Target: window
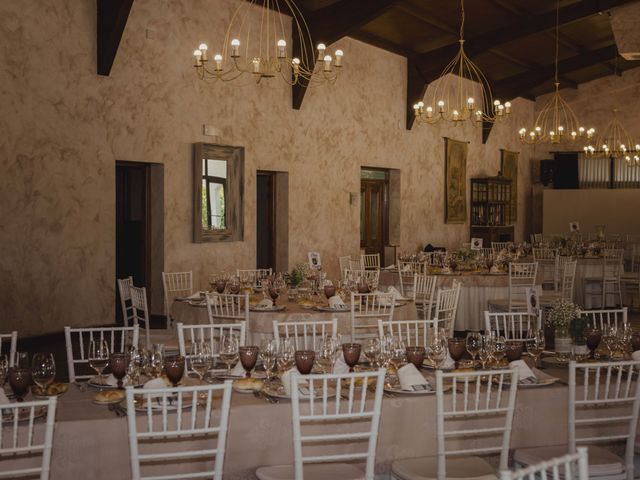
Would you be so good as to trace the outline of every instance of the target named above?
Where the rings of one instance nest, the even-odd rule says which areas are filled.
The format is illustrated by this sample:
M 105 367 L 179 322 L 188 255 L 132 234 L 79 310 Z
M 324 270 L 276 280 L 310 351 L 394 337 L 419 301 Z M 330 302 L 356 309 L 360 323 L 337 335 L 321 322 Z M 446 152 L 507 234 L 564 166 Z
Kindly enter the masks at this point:
M 202 208 L 202 228 L 206 230 L 223 230 L 226 228 L 225 215 L 225 193 L 227 189 L 227 162 L 224 160 L 206 159 L 202 159 L 203 164 L 202 171 L 202 203 L 206 208 Z
M 628 165 L 624 159 L 616 158 L 590 158 L 580 155 L 578 163 L 579 177 L 579 188 L 640 188 L 640 167 L 634 164 Z

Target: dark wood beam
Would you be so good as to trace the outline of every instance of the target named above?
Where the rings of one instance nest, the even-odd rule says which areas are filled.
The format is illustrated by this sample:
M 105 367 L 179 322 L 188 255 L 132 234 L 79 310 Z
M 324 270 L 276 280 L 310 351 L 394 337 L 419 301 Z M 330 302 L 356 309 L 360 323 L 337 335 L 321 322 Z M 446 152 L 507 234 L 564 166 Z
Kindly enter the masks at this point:
M 407 89 L 406 104 L 407 108 L 406 112 L 406 127 L 408 131 L 412 128 L 415 118 L 415 111 L 414 113 L 413 105 L 424 97 L 428 85 L 424 80 L 419 71 L 414 65 L 412 60 L 408 58 L 407 65 Z
M 318 43 L 324 42 L 327 46 L 352 33 L 381 15 L 402 0 L 342 0 L 312 12 L 302 12 L 313 40 Z M 303 100 L 306 92 L 306 85 L 296 84 L 293 88 L 293 109 L 300 109 Z M 300 56 L 302 52 L 298 52 L 300 42 L 293 38 L 293 56 Z M 308 46 L 307 58 L 314 59 L 316 56 L 315 45 Z M 296 28 L 293 28 L 294 36 L 296 36 Z
M 415 52 L 404 47 L 396 44 L 365 31 L 360 30 L 349 35 L 350 37 L 361 41 L 368 44 L 382 49 L 405 57 L 410 57 L 415 55 Z
M 97 0 L 97 73 L 100 75 L 109 76 L 127 21 L 134 0 Z

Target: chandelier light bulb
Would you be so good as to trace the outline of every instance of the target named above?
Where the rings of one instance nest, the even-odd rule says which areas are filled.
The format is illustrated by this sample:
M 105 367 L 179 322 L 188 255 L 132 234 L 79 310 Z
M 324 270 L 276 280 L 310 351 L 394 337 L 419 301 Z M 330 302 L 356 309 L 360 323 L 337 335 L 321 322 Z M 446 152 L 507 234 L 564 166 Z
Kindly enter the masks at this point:
M 425 107 L 424 106 L 424 102 L 423 101 L 419 101 L 421 102 L 418 102 L 418 106 L 421 108 Z
M 318 57 L 319 59 L 323 59 L 324 57 L 324 53 L 326 49 L 326 45 L 323 43 L 319 43 L 317 46 L 318 53 Z
M 326 55 L 323 60 L 324 62 L 324 71 L 326 72 L 330 72 L 331 70 L 331 66 L 332 58 L 330 55 Z
M 198 49 L 196 49 L 193 54 L 196 57 L 201 57 L 202 55 L 202 51 Z
M 335 51 L 335 61 L 334 65 L 337 67 L 341 67 L 342 65 L 342 63 L 343 51 L 339 49 Z
M 286 41 L 282 39 L 281 39 L 277 41 L 278 54 L 278 58 L 285 58 L 286 54 Z
M 204 52 L 205 51 L 208 49 L 207 45 L 205 43 L 201 43 L 198 48 L 200 50 Z
M 454 109 L 452 112 L 453 120 L 459 120 L 459 113 L 458 111 Z
M 216 65 L 215 67 L 216 71 L 221 71 L 222 69 L 222 62 L 223 58 L 222 55 L 218 54 L 217 53 L 214 57 L 214 60 Z
M 232 58 L 237 58 L 240 56 L 239 54 L 240 40 L 234 38 L 231 42 L 231 54 Z

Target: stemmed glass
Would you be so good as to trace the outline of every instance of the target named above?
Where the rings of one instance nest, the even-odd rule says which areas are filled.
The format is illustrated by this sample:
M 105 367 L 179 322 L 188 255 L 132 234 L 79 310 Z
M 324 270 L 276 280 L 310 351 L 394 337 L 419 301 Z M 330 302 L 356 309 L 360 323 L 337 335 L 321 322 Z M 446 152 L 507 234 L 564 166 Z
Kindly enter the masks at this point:
M 164 344 L 153 344 L 151 352 L 149 352 L 149 368 L 151 376 L 155 378 L 159 377 L 161 375 L 164 365 Z
M 98 385 L 103 386 L 105 385 L 103 378 L 103 372 L 109 363 L 110 351 L 107 342 L 104 340 L 91 340 L 89 346 L 88 360 L 90 367 L 96 371 L 98 375 Z
M 219 354 L 220 358 L 227 367 L 226 376 L 229 376 L 231 372 L 231 366 L 236 363 L 238 359 L 239 349 L 239 342 L 237 337 L 233 334 L 229 333 L 230 334 L 223 334 L 220 341 L 220 352 Z
M 32 375 L 34 383 L 39 387 L 43 395 L 46 395 L 48 387 L 53 383 L 56 373 L 56 367 L 53 354 L 51 353 L 36 353 L 33 358 L 32 365 Z
M 425 356 L 426 351 L 425 347 L 419 346 L 407 346 L 405 352 L 407 361 L 411 363 L 418 369 L 422 366 Z
M 442 333 L 437 333 L 429 338 L 429 342 L 427 355 L 436 368 L 440 368 L 447 358 L 448 348 L 448 342 L 446 336 Z
M 475 367 L 476 363 L 476 357 L 481 349 L 482 343 L 482 335 L 478 332 L 469 332 L 466 337 L 466 350 L 472 357 L 473 366 Z
M 336 288 L 331 282 L 327 281 L 327 282 L 324 286 L 324 293 L 327 299 L 328 300 L 336 294 Z
M 218 294 L 223 294 L 226 288 L 227 284 L 227 280 L 221 277 L 216 279 L 215 284 L 215 289 Z
M 300 373 L 305 375 L 311 373 L 314 364 L 315 356 L 315 352 L 312 350 L 300 350 L 295 352 L 295 363 L 297 368 Z
M 273 375 L 273 371 L 276 363 L 278 346 L 276 341 L 272 339 L 267 339 L 262 342 L 260 350 L 260 357 L 262 361 L 265 368 L 267 380 L 271 379 Z
M 241 286 L 240 281 L 238 277 L 234 276 L 227 282 L 229 293 L 236 295 L 240 292 Z
M 125 353 L 111 353 L 109 360 L 109 364 L 113 375 L 117 380 L 117 385 L 118 389 L 123 389 L 123 378 L 126 376 L 129 364 L 129 356 Z
M 337 359 L 338 347 L 336 339 L 328 335 L 327 335 L 319 341 L 316 356 L 316 362 L 323 373 L 332 373 Z
M 259 351 L 259 346 L 240 346 L 239 349 L 239 353 L 240 361 L 242 365 L 246 372 L 246 377 L 249 378 L 251 377 L 251 372 L 255 366 L 257 362 Z
M 7 355 L 0 355 L 0 388 L 2 388 L 5 384 L 7 379 L 9 368 L 9 363 Z
M 482 338 L 481 348 L 479 349 L 478 353 L 481 364 L 481 368 L 484 370 L 486 367 L 487 361 L 491 358 L 492 354 L 493 344 L 493 338 L 489 335 L 484 335 L 480 338 Z
M 495 335 L 493 342 L 493 356 L 495 360 L 498 367 L 499 367 L 501 362 L 505 355 L 506 349 L 506 340 L 504 336 L 500 335 Z
M 614 350 L 617 344 L 617 330 L 616 326 L 612 325 L 605 325 L 602 337 L 602 340 L 607 348 L 609 352 L 609 360 L 613 359 Z
M 521 358 L 524 347 L 523 342 L 518 340 L 509 340 L 505 342 L 506 344 L 505 354 L 508 361 L 510 362 L 522 359 Z
M 9 369 L 9 384 L 18 402 L 22 402 L 27 393 L 32 380 L 32 374 L 30 368 L 22 368 L 15 366 Z
M 602 339 L 602 331 L 596 328 L 588 328 L 586 331 L 586 343 L 587 347 L 590 351 L 590 357 L 595 358 L 597 349 Z
M 390 361 L 397 371 L 407 360 L 406 353 L 406 346 L 404 341 L 399 337 L 394 337 L 393 341 L 392 354 Z
M 207 341 L 194 341 L 191 345 L 189 358 L 191 365 L 191 369 L 195 372 L 199 379 L 200 383 L 204 383 L 204 376 L 210 367 L 212 359 L 212 355 L 210 345 Z
M 448 347 L 449 353 L 451 357 L 455 362 L 455 367 L 458 368 L 460 361 L 466 349 L 466 339 L 458 337 L 452 337 L 447 339 L 448 343 Z
M 355 343 L 346 343 L 342 345 L 342 349 L 345 362 L 349 368 L 349 372 L 354 372 L 354 368 L 358 361 L 360 356 L 361 350 L 361 344 Z
M 185 357 L 177 355 L 175 356 L 169 356 L 164 359 L 164 369 L 167 377 L 171 383 L 174 388 L 177 387 L 184 374 L 185 366 Z
M 533 357 L 534 363 L 534 367 L 538 367 L 538 360 L 545 348 L 545 339 L 543 330 L 535 330 L 532 336 L 527 342 L 527 350 L 529 354 Z
M 279 370 L 283 373 L 289 370 L 294 366 L 295 358 L 295 349 L 293 344 L 290 339 L 286 338 L 282 338 L 278 350 L 278 359 L 277 361 Z
M 365 342 L 364 349 L 364 353 L 371 366 L 375 367 L 379 366 L 380 355 L 381 351 L 381 343 L 379 338 L 370 338 Z

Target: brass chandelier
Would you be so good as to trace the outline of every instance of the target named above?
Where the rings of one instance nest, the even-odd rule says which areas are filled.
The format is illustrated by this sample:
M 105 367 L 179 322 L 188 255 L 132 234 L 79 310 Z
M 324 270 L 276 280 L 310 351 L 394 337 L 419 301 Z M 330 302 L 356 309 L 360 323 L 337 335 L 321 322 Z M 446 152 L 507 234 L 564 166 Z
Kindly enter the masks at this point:
M 503 105 L 498 99 L 493 99 L 489 82 L 483 73 L 467 55 L 464 49 L 464 27 L 465 19 L 464 0 L 461 0 L 461 17 L 459 45 L 458 53 L 444 69 L 439 78 L 430 85 L 424 100 L 413 104 L 415 119 L 418 123 L 433 124 L 443 120 L 452 122 L 456 124 L 469 120 L 476 125 L 480 125 L 484 122 L 495 122 L 505 119 L 511 112 L 511 103 L 506 101 Z
M 289 85 L 300 84 L 307 86 L 313 83 L 332 83 L 336 81 L 342 66 L 343 50 L 336 50 L 333 57 L 328 53 L 325 45 L 320 42 L 317 46 L 317 55 L 312 57 L 307 51 L 313 44 L 308 26 L 300 10 L 293 0 L 242 0 L 236 9 L 227 28 L 222 47 L 211 58 L 207 44 L 203 43 L 193 52 L 195 69 L 201 80 L 211 79 L 225 81 L 232 81 L 246 75 L 252 77 L 257 84 L 264 78 L 280 77 Z M 287 34 L 285 27 L 289 21 L 288 15 L 292 15 L 292 35 L 300 53 L 300 57 L 291 57 L 286 40 Z
M 617 109 L 613 109 L 613 117 L 601 135 L 599 135 L 594 145 L 589 145 L 584 147 L 584 152 L 587 157 L 592 158 L 605 158 L 624 159 L 627 165 L 632 166 L 640 166 L 640 144 L 634 143 L 631 137 L 619 120 L 617 116 Z
M 558 69 L 559 45 L 559 0 L 556 1 L 556 20 L 554 92 L 537 116 L 533 128 L 528 130 L 522 126 L 518 132 L 521 143 L 533 144 L 542 143 L 559 144 L 567 141 L 572 142 L 585 138 L 590 141 L 596 130 L 581 126 L 573 110 L 559 92 L 560 87 Z

